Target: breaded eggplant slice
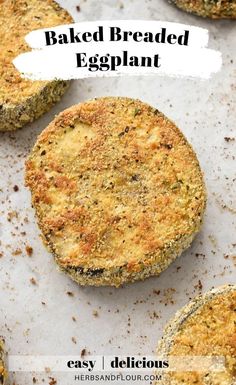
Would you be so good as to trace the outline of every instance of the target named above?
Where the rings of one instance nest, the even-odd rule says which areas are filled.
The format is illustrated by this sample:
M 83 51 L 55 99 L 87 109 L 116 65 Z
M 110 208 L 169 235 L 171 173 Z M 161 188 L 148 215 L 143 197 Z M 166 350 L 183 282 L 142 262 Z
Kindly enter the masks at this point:
M 209 371 L 202 372 L 199 366 L 199 372 L 177 372 L 165 373 L 162 378 L 162 385 L 169 385 L 232 385 L 236 383 L 236 285 L 225 285 L 212 290 L 203 295 L 197 297 L 179 311 L 166 327 L 163 337 L 158 346 L 157 353 L 160 356 L 170 357 L 177 356 L 182 357 L 189 356 L 208 357 L 216 356 L 225 358 L 225 369 L 219 372 Z
M 215 19 L 236 19 L 236 0 L 190 0 L 192 1 L 184 0 L 169 0 L 174 4 L 185 11 L 196 14 L 200 16 Z
M 32 203 L 36 210 L 39 225 L 47 243 L 61 269 L 68 273 L 74 280 L 83 285 L 111 285 L 118 286 L 126 282 L 138 280 L 161 273 L 179 255 L 189 246 L 200 227 L 205 206 L 206 194 L 201 170 L 194 151 L 178 128 L 159 111 L 138 100 L 118 97 L 107 97 L 93 100 L 74 106 L 59 114 L 40 135 L 26 163 L 26 185 L 30 187 L 32 194 Z
M 5 365 L 4 348 L 4 342 L 0 336 L 0 385 L 5 385 L 6 382 L 7 372 Z
M 21 78 L 20 74 L 12 63 L 13 59 L 20 54 L 30 50 L 24 38 L 29 32 L 37 29 L 56 26 L 73 22 L 71 16 L 55 2 L 51 0 L 0 0 L 0 39 L 1 43 L 0 58 L 0 131 L 8 131 L 15 130 L 34 120 L 50 109 L 61 97 L 69 85 L 69 82 L 63 81 L 33 81 Z

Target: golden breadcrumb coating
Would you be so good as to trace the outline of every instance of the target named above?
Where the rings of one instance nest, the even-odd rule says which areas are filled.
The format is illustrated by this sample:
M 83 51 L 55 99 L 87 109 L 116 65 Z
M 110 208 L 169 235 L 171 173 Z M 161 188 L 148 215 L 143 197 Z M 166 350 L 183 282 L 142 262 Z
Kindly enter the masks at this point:
M 92 100 L 72 107 L 61 113 L 40 135 L 26 163 L 26 183 L 31 189 L 33 202 L 43 234 L 59 265 L 81 284 L 104 285 L 108 284 L 118 286 L 123 283 L 159 273 L 188 246 L 199 229 L 204 211 L 206 195 L 201 171 L 194 151 L 178 128 L 159 111 L 137 100 L 113 97 Z

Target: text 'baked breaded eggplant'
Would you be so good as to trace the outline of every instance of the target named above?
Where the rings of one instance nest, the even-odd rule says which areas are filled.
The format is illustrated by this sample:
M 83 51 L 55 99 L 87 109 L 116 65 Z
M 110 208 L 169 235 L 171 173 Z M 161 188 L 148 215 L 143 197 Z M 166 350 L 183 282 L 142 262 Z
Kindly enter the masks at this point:
M 0 0 L 0 40 L 1 44 L 0 55 L 0 131 L 15 130 L 34 120 L 51 108 L 54 103 L 59 100 L 62 95 L 65 91 L 69 83 L 65 81 L 33 81 L 21 78 L 20 74 L 11 62 L 16 56 L 30 50 L 24 39 L 27 34 L 33 30 L 50 27 L 73 22 L 71 16 L 55 2 L 51 0 Z
M 236 19 L 236 0 L 190 0 L 192 1 L 184 0 L 169 0 L 174 4 L 185 11 L 193 13 L 203 17 L 208 17 L 214 19 Z
M 224 358 L 225 362 L 223 370 L 216 371 L 212 370 L 205 371 L 199 366 L 198 372 L 191 371 L 179 372 L 178 371 L 164 374 L 162 380 L 162 385 L 232 385 L 236 383 L 236 285 L 226 285 L 210 291 L 203 295 L 197 297 L 176 314 L 174 318 L 167 326 L 157 351 L 158 354 L 166 357 L 189 357 L 207 357 L 207 358 L 216 356 Z
M 40 135 L 26 163 L 26 184 L 31 188 L 33 205 L 36 209 L 39 224 L 48 245 L 61 269 L 65 271 L 80 284 L 118 286 L 123 283 L 157 275 L 190 245 L 195 234 L 199 231 L 205 206 L 205 189 L 201 171 L 194 151 L 178 128 L 159 111 L 138 100 L 108 97 L 93 100 L 71 107 L 58 115 L 55 119 Z

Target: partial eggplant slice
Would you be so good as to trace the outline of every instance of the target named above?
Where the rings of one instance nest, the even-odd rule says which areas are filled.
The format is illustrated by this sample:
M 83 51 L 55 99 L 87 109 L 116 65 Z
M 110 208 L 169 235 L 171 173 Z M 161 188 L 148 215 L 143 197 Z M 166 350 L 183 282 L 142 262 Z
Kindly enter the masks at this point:
M 185 11 L 204 17 L 215 19 L 236 19 L 236 0 L 190 0 L 192 1 L 184 0 L 169 0 L 173 3 L 178 7 Z
M 4 342 L 2 338 L 0 338 L 0 383 L 1 385 L 5 385 L 6 383 L 7 372 L 5 364 L 4 349 Z
M 226 285 L 212 290 L 196 298 L 179 311 L 166 327 L 163 337 L 159 344 L 157 351 L 158 356 L 173 357 L 190 357 L 194 356 L 201 357 L 212 357 L 216 356 L 225 358 L 225 369 L 221 371 L 202 371 L 200 366 L 198 372 L 169 372 L 164 373 L 162 380 L 163 385 L 232 385 L 236 384 L 236 285 Z
M 62 8 L 53 0 L 2 0 L 0 3 L 0 39 L 1 43 L 0 56 L 0 131 L 10 131 L 15 130 L 34 120 L 50 109 L 54 103 L 58 101 L 68 87 L 69 82 L 65 81 L 33 81 L 22 78 L 20 74 L 14 66 L 12 60 L 20 54 L 30 50 L 24 38 L 29 32 L 37 29 L 56 26 L 62 24 L 72 23 L 73 20 L 69 13 Z

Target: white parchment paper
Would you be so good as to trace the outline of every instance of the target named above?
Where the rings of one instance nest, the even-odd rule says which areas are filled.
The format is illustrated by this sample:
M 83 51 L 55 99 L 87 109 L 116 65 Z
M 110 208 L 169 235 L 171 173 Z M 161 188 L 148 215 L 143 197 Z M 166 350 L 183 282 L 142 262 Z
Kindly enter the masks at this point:
M 223 56 L 223 69 L 208 81 L 155 77 L 130 77 L 75 80 L 59 104 L 34 123 L 13 133 L 1 133 L 0 138 L 0 214 L 0 254 L 0 334 L 6 338 L 6 348 L 9 354 L 52 355 L 80 355 L 82 349 L 86 349 L 86 354 L 124 355 L 153 354 L 165 324 L 175 312 L 197 294 L 218 285 L 236 282 L 235 258 L 236 252 L 236 178 L 235 172 L 236 138 L 236 113 L 235 109 L 236 95 L 236 26 L 234 21 L 217 21 L 207 20 L 184 13 L 163 0 L 86 0 L 60 0 L 61 4 L 70 11 L 76 21 L 115 19 L 146 19 L 174 21 L 207 28 L 210 34 L 209 47 L 221 51 Z M 203 228 L 190 249 L 186 252 L 159 277 L 153 278 L 118 289 L 79 287 L 63 274 L 58 272 L 52 257 L 42 244 L 30 200 L 30 194 L 24 186 L 24 161 L 38 135 L 59 112 L 69 106 L 90 98 L 109 95 L 126 96 L 138 98 L 155 106 L 176 122 L 194 147 L 204 171 L 208 194 L 208 204 Z M 31 385 L 35 377 L 38 384 L 49 384 L 52 376 L 60 384 L 64 385 L 76 383 L 72 374 L 11 373 L 10 380 L 18 385 Z M 32 256 L 27 255 L 26 246 L 34 248 Z

